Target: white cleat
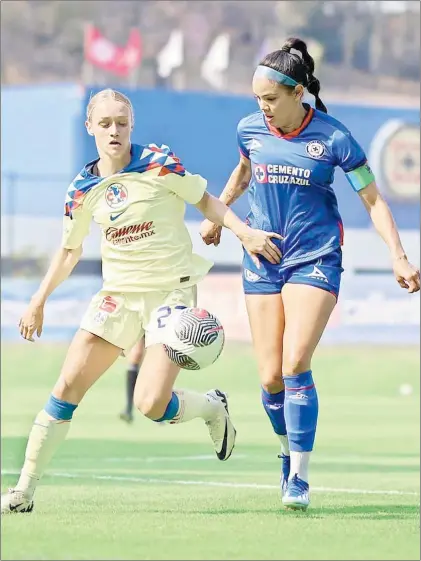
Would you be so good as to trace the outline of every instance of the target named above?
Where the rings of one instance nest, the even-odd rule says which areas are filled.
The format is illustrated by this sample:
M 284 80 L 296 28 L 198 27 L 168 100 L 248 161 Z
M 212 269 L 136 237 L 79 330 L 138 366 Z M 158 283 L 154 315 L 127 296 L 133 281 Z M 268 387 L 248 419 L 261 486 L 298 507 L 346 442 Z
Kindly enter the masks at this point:
M 282 462 L 281 469 L 280 481 L 281 497 L 283 497 L 287 491 L 288 481 L 290 474 L 290 456 L 283 454 L 281 454 L 277 457 L 280 458 Z
M 19 490 L 9 489 L 8 492 L 1 495 L 1 515 L 9 514 L 14 513 L 28 513 L 32 512 L 34 505 L 33 500 L 27 497 L 24 492 Z
M 282 502 L 285 507 L 294 510 L 306 510 L 310 504 L 309 487 L 308 483 L 301 479 L 300 479 L 296 473 L 292 478 L 290 477 L 288 481 L 286 490 L 282 498 Z
M 214 449 L 219 460 L 224 461 L 228 459 L 231 455 L 235 445 L 236 431 L 230 418 L 227 399 L 227 394 L 217 389 L 208 391 L 206 395 L 212 399 L 220 403 L 220 410 L 214 418 L 206 422 L 209 430 L 209 433 L 214 444 Z

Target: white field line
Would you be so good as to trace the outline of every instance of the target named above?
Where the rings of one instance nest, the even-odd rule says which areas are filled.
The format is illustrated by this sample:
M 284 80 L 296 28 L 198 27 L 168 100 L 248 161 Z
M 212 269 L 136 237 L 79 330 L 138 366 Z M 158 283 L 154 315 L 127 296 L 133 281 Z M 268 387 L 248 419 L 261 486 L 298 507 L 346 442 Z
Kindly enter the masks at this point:
M 73 473 L 57 472 L 47 472 L 47 476 L 60 478 L 73 479 L 82 479 L 103 480 L 121 482 L 131 482 L 135 483 L 156 484 L 183 485 L 191 486 L 212 487 L 239 488 L 264 490 L 269 489 L 279 489 L 277 485 L 251 483 L 219 482 L 215 481 L 183 480 L 172 480 L 156 478 L 148 478 L 129 476 L 103 475 L 89 475 Z M 392 490 L 373 490 L 345 488 L 317 487 L 311 487 L 311 492 L 353 494 L 372 495 L 386 495 L 419 496 L 419 493 L 406 491 Z M 20 475 L 20 470 L 2 470 L 1 475 Z
M 208 461 L 215 462 L 215 454 L 204 454 L 202 455 L 176 456 L 150 456 L 146 457 L 134 456 L 129 456 L 107 457 L 101 458 L 101 462 L 108 463 L 122 463 L 126 462 L 145 463 L 173 462 L 186 461 Z M 345 461 L 354 464 L 368 465 L 379 462 L 385 466 L 394 466 L 398 465 L 411 466 L 419 466 L 419 459 L 417 458 L 404 461 L 389 461 L 385 462 L 375 456 L 367 456 L 363 457 L 357 456 L 350 456 L 332 457 L 324 456 L 322 457 L 316 457 L 312 459 L 312 464 L 341 464 Z M 55 460 L 61 463 L 65 463 L 80 462 L 80 458 L 63 458 Z M 251 456 L 237 453 L 230 458 L 230 463 L 234 460 L 243 460 Z M 4 460 L 13 460 L 12 456 L 3 457 Z

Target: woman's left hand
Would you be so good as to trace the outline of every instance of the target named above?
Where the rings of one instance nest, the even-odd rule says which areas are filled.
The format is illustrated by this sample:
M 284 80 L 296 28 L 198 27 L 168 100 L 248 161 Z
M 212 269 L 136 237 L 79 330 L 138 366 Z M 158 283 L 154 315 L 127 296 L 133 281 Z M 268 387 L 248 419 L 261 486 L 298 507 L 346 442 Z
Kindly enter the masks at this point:
M 409 262 L 406 256 L 401 256 L 403 257 L 398 258 L 393 261 L 393 271 L 396 279 L 399 284 L 402 288 L 407 289 L 409 293 L 414 293 L 420 291 L 420 270 L 418 269 Z

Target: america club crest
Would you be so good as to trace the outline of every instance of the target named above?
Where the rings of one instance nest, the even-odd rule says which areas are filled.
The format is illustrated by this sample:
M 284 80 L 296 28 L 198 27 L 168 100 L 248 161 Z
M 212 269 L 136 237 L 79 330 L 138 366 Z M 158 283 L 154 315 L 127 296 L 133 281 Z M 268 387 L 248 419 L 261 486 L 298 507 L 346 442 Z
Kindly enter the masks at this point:
M 325 146 L 322 141 L 317 140 L 313 140 L 306 144 L 306 151 L 309 156 L 315 159 L 319 159 L 324 155 L 325 151 Z
M 107 203 L 111 208 L 116 209 L 121 208 L 127 201 L 128 197 L 128 193 L 126 188 L 121 184 L 115 183 L 108 186 L 105 192 L 105 198 Z

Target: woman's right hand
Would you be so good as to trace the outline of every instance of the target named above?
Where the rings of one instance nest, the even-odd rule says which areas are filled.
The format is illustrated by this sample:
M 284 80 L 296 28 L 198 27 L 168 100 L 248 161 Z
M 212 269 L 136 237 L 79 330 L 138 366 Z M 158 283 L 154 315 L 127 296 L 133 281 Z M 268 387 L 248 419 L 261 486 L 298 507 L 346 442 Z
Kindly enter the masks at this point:
M 280 249 L 274 244 L 271 238 L 275 238 L 279 240 L 285 239 L 279 234 L 274 232 L 268 232 L 248 227 L 246 231 L 239 236 L 240 241 L 250 256 L 257 268 L 260 268 L 260 261 L 258 255 L 265 257 L 270 263 L 275 264 L 280 263 L 282 256 Z
M 35 332 L 39 338 L 42 332 L 44 315 L 43 312 L 44 308 L 43 304 L 31 302 L 22 316 L 19 322 L 19 328 L 21 336 L 25 339 L 29 341 L 34 342 L 33 336 Z
M 213 245 L 218 246 L 220 242 L 222 227 L 217 225 L 207 219 L 202 222 L 200 229 L 200 234 L 202 238 L 206 245 L 215 244 Z

